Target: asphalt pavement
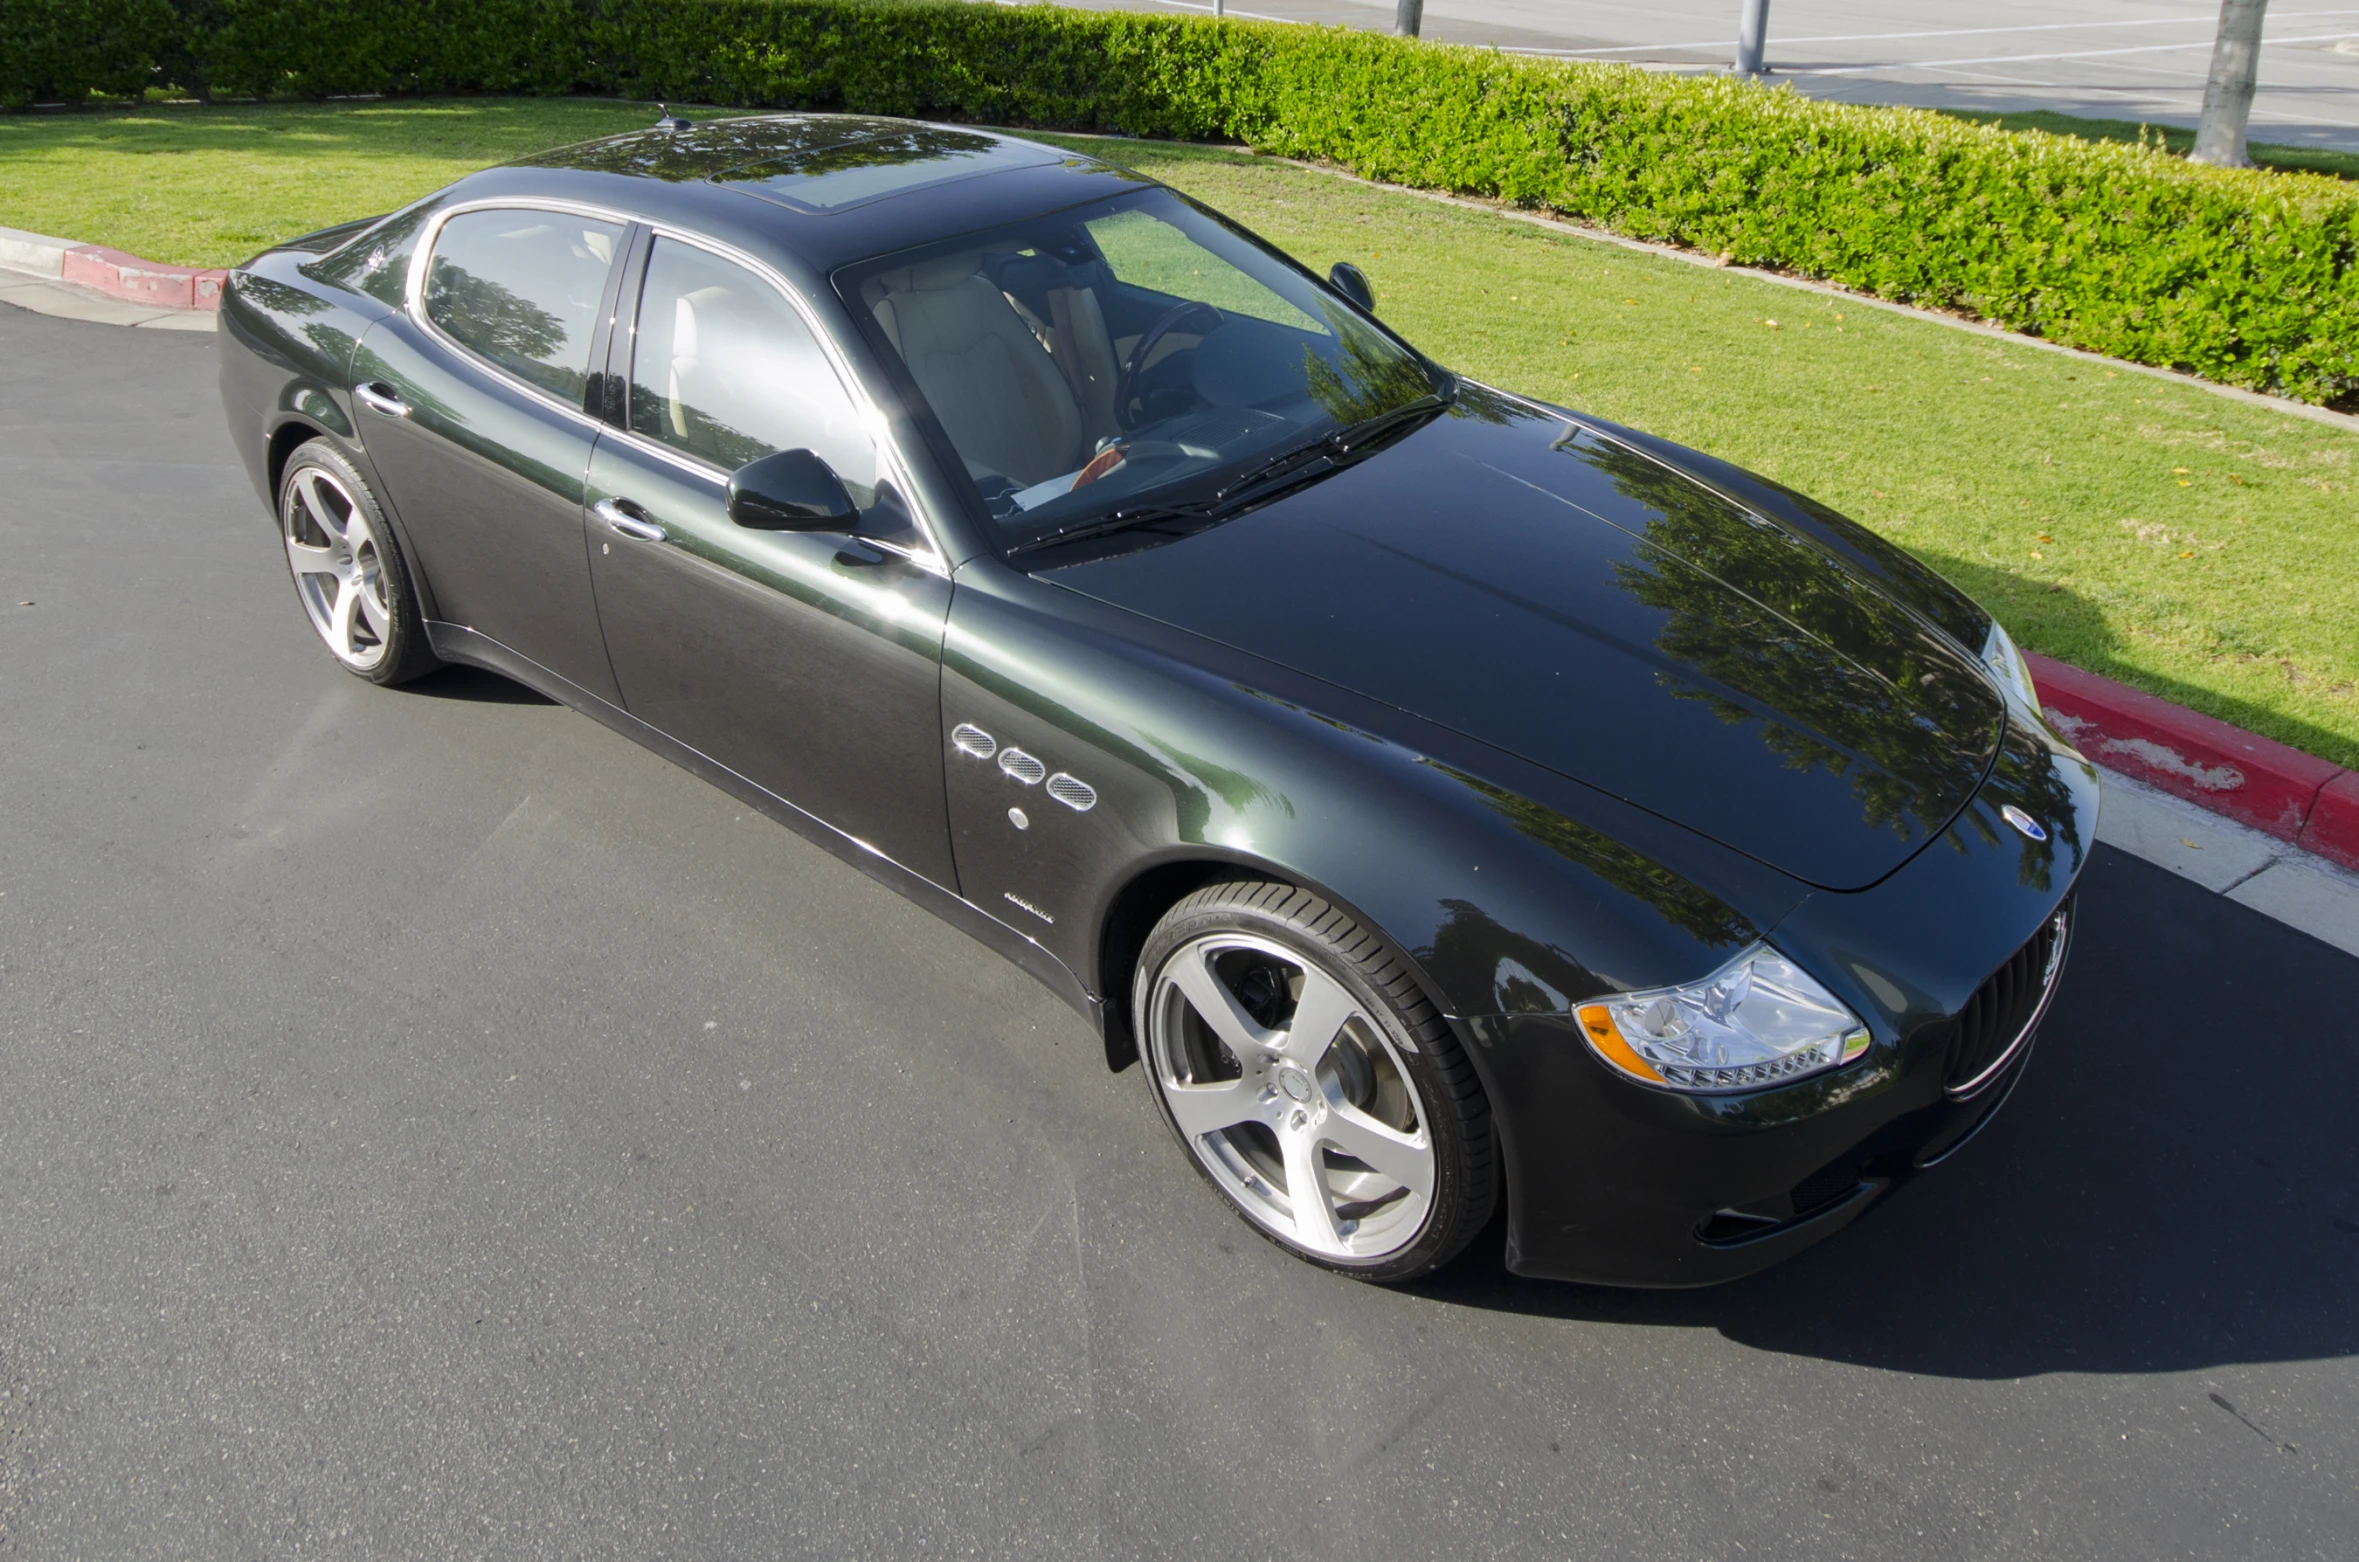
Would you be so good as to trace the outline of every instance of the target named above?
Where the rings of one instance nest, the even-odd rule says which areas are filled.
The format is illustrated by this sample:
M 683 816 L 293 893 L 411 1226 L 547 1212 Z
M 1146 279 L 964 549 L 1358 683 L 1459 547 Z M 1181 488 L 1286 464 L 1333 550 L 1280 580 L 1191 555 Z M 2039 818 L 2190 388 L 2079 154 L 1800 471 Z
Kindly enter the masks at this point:
M 1944 0 L 1772 0 L 1765 56 L 1773 82 L 1819 98 L 2001 112 L 2037 110 L 2192 127 L 2198 118 L 2220 11 L 2218 0 L 1983 0 L 1966 7 Z M 1732 61 L 1743 0 L 1426 0 L 1423 34 L 1440 41 L 1621 62 L 1680 72 L 1726 71 Z M 2277 0 L 2267 14 L 2251 128 L 2255 140 L 2359 151 L 2359 7 L 2318 0 Z M 1396 0 L 1227 0 L 1230 15 L 1391 30 Z M 1106 9 L 1210 12 L 1215 0 L 1079 0 Z
M 1616 1293 L 1509 1277 L 1492 1239 L 1423 1288 L 1385 1293 L 1310 1270 L 1249 1234 L 1190 1172 L 1134 1073 L 1110 1075 L 1083 1024 L 1010 966 L 791 834 L 582 717 L 469 671 L 386 692 L 349 678 L 315 645 L 216 408 L 211 338 L 0 313 L 0 1557 L 1491 1557 L 2353 1558 L 2359 1541 L 2359 1146 L 2349 1104 L 2358 960 L 2151 864 L 2099 847 L 2071 969 L 2024 1085 L 1981 1141 L 1830 1243 L 1756 1280 L 1704 1293 Z

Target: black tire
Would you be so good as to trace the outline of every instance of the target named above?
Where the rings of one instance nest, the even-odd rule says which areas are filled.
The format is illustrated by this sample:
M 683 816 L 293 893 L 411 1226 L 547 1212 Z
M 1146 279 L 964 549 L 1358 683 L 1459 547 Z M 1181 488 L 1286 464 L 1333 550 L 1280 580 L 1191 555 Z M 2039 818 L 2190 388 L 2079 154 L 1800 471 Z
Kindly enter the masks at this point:
M 1134 982 L 1133 1021 L 1149 1090 L 1197 1170 L 1254 1229 L 1299 1258 L 1371 1283 L 1398 1283 L 1421 1277 L 1449 1262 L 1486 1226 L 1496 1204 L 1500 1171 L 1487 1098 L 1454 1034 L 1386 944 L 1319 896 L 1283 883 L 1250 881 L 1216 883 L 1186 896 L 1166 913 L 1145 941 Z M 1418 1214 L 1414 1189 L 1329 1203 L 1315 1233 L 1348 1246 L 1367 1223 L 1396 1208 L 1395 1229 L 1377 1232 L 1366 1255 L 1311 1246 L 1283 1228 L 1303 1229 L 1292 1196 L 1270 1184 L 1297 1172 L 1296 1150 L 1279 1135 L 1308 1139 L 1324 1205 L 1330 1177 L 1382 1182 L 1376 1167 L 1322 1142 L 1318 1125 L 1303 1127 L 1305 1109 L 1324 1123 L 1336 1111 L 1366 1106 L 1361 1116 L 1390 1114 L 1395 1133 L 1421 1125 L 1431 1187 Z M 1195 999 L 1174 990 L 1197 975 L 1190 964 L 1208 970 L 1266 1036 L 1292 1033 L 1315 968 L 1343 990 L 1323 1002 L 1355 1004 L 1309 1083 L 1288 1049 L 1256 1054 L 1260 1064 L 1241 1062 L 1238 1047 L 1212 1033 Z M 1198 1128 L 1244 1099 L 1248 1092 L 1284 1121 L 1265 1128 L 1252 1121 L 1193 1137 L 1175 1113 L 1174 1102 L 1202 1099 Z M 1342 1067 L 1346 1049 L 1374 1070 L 1363 1074 Z M 1267 1082 L 1292 1067 L 1283 1101 Z M 1369 1047 L 1368 1023 L 1380 1028 L 1382 1047 Z M 1181 1086 L 1213 1086 L 1191 1098 Z M 1349 1091 L 1371 1091 L 1364 1104 Z
M 398 541 L 367 480 L 330 440 L 308 440 L 290 455 L 280 478 L 277 512 L 282 549 L 302 607 L 323 644 L 349 672 L 372 683 L 390 686 L 412 680 L 442 665 L 428 640 L 411 575 Z

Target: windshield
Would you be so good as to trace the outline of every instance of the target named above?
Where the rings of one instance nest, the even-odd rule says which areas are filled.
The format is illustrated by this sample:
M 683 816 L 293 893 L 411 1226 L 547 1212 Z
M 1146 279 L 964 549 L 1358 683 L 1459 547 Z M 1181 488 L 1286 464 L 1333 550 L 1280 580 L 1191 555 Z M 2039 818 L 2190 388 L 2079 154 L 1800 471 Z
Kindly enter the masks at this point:
M 1278 259 L 1165 190 L 1041 217 L 986 236 L 847 270 L 840 289 L 876 320 L 947 432 L 1007 551 L 1155 507 L 1208 504 L 1289 453 L 1433 396 L 1442 377 L 1356 312 Z

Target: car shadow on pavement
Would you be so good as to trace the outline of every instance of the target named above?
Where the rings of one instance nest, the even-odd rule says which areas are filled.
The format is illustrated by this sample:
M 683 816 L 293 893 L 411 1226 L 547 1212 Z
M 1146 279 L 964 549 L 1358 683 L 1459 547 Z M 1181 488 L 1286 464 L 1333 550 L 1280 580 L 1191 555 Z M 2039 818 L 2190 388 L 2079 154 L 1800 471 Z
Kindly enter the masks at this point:
M 1731 1340 L 1763 1349 L 1937 1376 L 1998 1379 L 2052 1372 L 2136 1373 L 2359 1355 L 2359 1153 L 2351 1086 L 2359 960 L 2111 847 L 2100 847 L 2085 878 L 2071 966 L 2022 1085 L 1980 1140 L 1814 1250 L 1744 1282 L 1698 1291 L 1623 1291 L 1529 1280 L 1507 1273 L 1491 1237 L 1418 1291 L 1453 1305 L 1597 1322 L 1716 1329 Z
M 510 679 L 476 667 L 451 664 L 403 686 L 403 691 L 437 698 L 477 703 L 527 705 L 548 705 L 556 703 L 540 693 Z

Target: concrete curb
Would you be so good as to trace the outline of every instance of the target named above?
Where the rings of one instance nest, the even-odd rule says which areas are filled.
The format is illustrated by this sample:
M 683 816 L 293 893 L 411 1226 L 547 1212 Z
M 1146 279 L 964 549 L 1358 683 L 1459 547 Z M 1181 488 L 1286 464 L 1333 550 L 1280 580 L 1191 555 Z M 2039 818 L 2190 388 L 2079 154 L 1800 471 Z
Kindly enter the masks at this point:
M 226 270 L 221 268 L 192 268 L 151 262 L 121 251 L 14 229 L 0 228 L 0 267 L 89 289 L 116 300 L 153 307 L 217 311 Z
M 2359 773 L 2118 683 L 2038 655 L 2026 655 L 2045 710 L 2060 729 L 2095 762 L 2346 867 L 2359 868 Z

